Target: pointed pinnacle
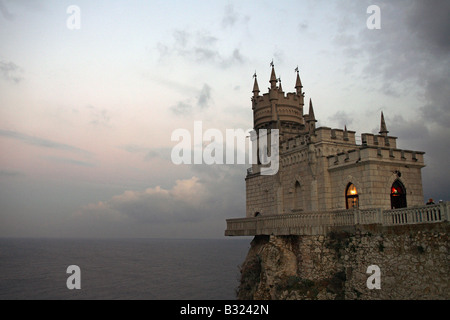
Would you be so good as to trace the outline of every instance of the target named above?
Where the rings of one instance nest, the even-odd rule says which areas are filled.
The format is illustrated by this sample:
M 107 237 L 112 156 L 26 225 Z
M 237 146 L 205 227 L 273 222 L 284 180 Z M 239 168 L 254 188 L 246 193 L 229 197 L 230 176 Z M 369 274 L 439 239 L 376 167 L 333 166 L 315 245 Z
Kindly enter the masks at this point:
M 387 128 L 384 117 L 383 112 L 381 112 L 381 118 L 380 129 L 379 133 L 386 136 L 389 132 L 387 129 Z
M 309 106 L 309 120 L 315 120 L 315 117 L 313 107 L 311 98 L 310 97 Z

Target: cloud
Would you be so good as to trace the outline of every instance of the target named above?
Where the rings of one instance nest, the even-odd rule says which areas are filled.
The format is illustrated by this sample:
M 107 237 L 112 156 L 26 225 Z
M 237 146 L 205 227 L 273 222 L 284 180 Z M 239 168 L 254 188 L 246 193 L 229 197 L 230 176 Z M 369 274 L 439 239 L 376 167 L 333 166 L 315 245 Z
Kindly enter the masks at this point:
M 4 19 L 9 20 L 9 21 L 13 20 L 14 17 L 9 11 L 4 4 L 3 1 L 0 1 L 0 12 Z
M 23 70 L 13 62 L 0 61 L 0 77 L 6 81 L 16 83 L 18 83 L 23 80 Z
M 0 177 L 20 177 L 26 175 L 23 172 L 11 170 L 0 170 Z
M 180 101 L 176 103 L 176 105 L 170 107 L 170 110 L 176 115 L 184 116 L 192 113 L 193 107 L 189 102 L 185 101 Z
M 220 43 L 219 39 L 211 35 L 206 31 L 189 32 L 185 30 L 175 30 L 173 33 L 173 44 L 162 43 L 158 43 L 157 47 L 160 57 L 159 56 L 160 61 L 173 61 L 173 57 L 180 57 L 186 60 L 190 63 L 193 61 L 199 63 L 210 63 L 221 68 L 227 68 L 245 62 L 245 59 L 238 48 L 234 48 L 230 53 L 222 53 L 216 46 Z
M 105 109 L 100 109 L 95 107 L 91 105 L 88 105 L 87 108 L 90 109 L 90 113 L 91 120 L 89 123 L 94 126 L 104 126 L 108 127 L 109 126 L 111 117 L 109 112 Z
M 413 81 L 423 85 L 436 75 L 448 74 L 450 53 L 450 23 L 446 13 L 450 11 L 450 2 L 443 0 L 434 1 L 432 6 L 425 0 L 415 0 L 406 4 L 399 1 L 384 1 L 381 5 L 381 30 L 368 30 L 362 18 L 366 17 L 360 13 L 369 5 L 370 1 L 354 3 L 349 1 L 340 3 L 338 7 L 346 13 L 340 24 L 341 28 L 334 38 L 334 44 L 341 49 L 344 54 L 350 58 L 358 57 L 366 61 L 362 73 L 367 78 L 371 78 L 381 76 L 384 84 L 388 85 L 400 82 Z M 358 26 L 351 22 L 358 21 Z M 354 30 L 360 30 L 356 34 Z
M 430 139 L 430 131 L 423 121 L 421 119 L 417 119 L 414 121 L 407 121 L 404 117 L 400 115 L 396 115 L 390 120 L 387 118 L 385 118 L 386 124 L 390 135 L 401 137 L 400 143 L 405 144 L 409 149 L 415 145 L 416 149 L 420 143 L 421 146 L 426 140 Z M 376 132 L 378 133 L 380 127 L 376 127 Z
M 88 156 L 92 155 L 92 153 L 88 151 L 69 145 L 49 140 L 13 131 L 0 129 L 0 136 L 17 140 L 30 145 L 46 148 L 56 149 L 60 150 L 73 152 L 81 154 Z
M 159 232 L 161 226 L 179 229 L 178 234 L 183 234 L 182 229 L 192 223 L 205 228 L 211 225 L 224 225 L 225 218 L 243 216 L 245 208 L 245 168 L 241 165 L 194 165 L 183 167 L 190 173 L 190 178 L 176 180 L 169 189 L 158 186 L 141 190 L 129 190 L 105 200 L 83 206 L 78 210 L 75 216 L 87 225 L 89 221 L 94 221 L 107 224 L 113 222 L 118 222 L 117 226 L 127 225 L 132 227 L 136 224 L 141 226 L 145 225 L 154 232 Z M 208 234 L 209 230 L 203 230 L 203 234 Z
M 337 127 L 338 128 L 342 128 L 343 130 L 344 126 L 350 127 L 348 126 L 351 125 L 351 124 L 353 120 L 353 116 L 347 112 L 342 110 L 339 110 L 333 115 L 329 117 L 328 118 L 329 121 L 334 123 Z
M 209 192 L 196 176 L 183 180 L 177 180 L 174 186 L 170 189 L 164 189 L 159 186 L 141 191 L 126 191 L 119 195 L 117 195 L 106 201 L 102 201 L 82 207 L 79 214 L 91 216 L 106 217 L 119 220 L 126 219 L 131 219 L 140 223 L 151 223 L 164 224 L 176 221 L 184 222 L 189 221 L 196 221 L 205 217 L 211 208 L 205 208 L 203 201 Z
M 222 26 L 225 27 L 233 27 L 237 21 L 238 19 L 238 15 L 236 11 L 234 9 L 233 5 L 229 4 L 225 7 L 225 11 L 224 16 L 222 20 Z
M 69 158 L 53 157 L 45 157 L 45 159 L 56 162 L 65 164 L 69 164 L 78 166 L 87 167 L 93 167 L 96 165 L 94 164 L 89 162 L 83 161 L 78 160 Z
M 209 85 L 205 84 L 204 85 L 201 90 L 197 101 L 197 105 L 202 109 L 203 109 L 209 106 L 209 103 L 211 99 L 211 88 Z
M 450 146 L 448 139 L 450 132 L 448 125 L 450 118 L 448 103 L 450 99 L 450 20 L 447 15 L 450 10 L 450 2 L 445 0 L 429 1 L 417 0 L 406 3 L 401 1 L 382 1 L 378 3 L 381 9 L 381 30 L 368 30 L 365 26 L 365 8 L 374 3 L 367 1 L 339 1 L 338 11 L 343 14 L 333 43 L 349 62 L 360 68 L 351 68 L 355 79 L 368 86 L 370 91 L 378 91 L 394 99 L 408 97 L 413 104 L 396 105 L 390 112 L 384 115 L 393 119 L 387 124 L 391 135 L 398 136 L 399 147 L 425 151 L 425 159 L 427 167 L 423 169 L 423 182 L 425 197 L 430 192 L 436 197 L 448 199 L 448 195 L 450 175 L 447 170 L 442 170 L 442 166 L 448 162 Z
M 308 28 L 308 24 L 304 22 L 300 23 L 299 22 L 298 29 L 301 32 L 303 32 L 307 31 Z
M 437 56 L 442 55 L 448 55 L 450 51 L 450 22 L 448 18 L 448 15 L 450 11 L 450 2 L 443 0 L 435 0 L 431 5 L 429 1 L 422 0 L 415 2 L 406 18 L 406 23 L 409 29 L 421 43 L 422 45 L 426 46 L 426 50 Z
M 426 119 L 427 124 L 436 124 L 445 128 L 447 128 L 450 121 L 449 103 L 450 99 L 450 71 L 447 70 L 447 76 L 444 71 L 443 73 L 427 80 L 425 91 L 426 104 L 420 108 L 420 114 L 423 119 Z
M 200 111 L 209 107 L 212 100 L 211 91 L 211 87 L 205 83 L 198 93 L 197 98 L 197 102 L 195 105 L 190 102 L 190 99 L 179 101 L 174 105 L 169 108 L 175 115 L 181 116 L 185 116 L 193 114 L 198 111 Z
M 133 144 L 129 144 L 127 145 L 119 146 L 118 148 L 126 151 L 130 153 L 134 153 L 142 155 L 145 161 L 149 161 L 157 158 L 169 161 L 171 160 L 171 152 L 172 148 L 150 148 L 139 146 Z

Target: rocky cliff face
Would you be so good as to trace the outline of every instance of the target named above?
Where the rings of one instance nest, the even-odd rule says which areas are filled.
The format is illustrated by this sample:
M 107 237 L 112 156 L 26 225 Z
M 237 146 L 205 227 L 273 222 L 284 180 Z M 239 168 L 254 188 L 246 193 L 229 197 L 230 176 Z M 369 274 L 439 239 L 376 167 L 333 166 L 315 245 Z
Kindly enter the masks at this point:
M 449 222 L 430 225 L 420 225 L 389 227 L 371 226 L 359 227 L 348 230 L 337 230 L 326 235 L 308 236 L 256 236 L 253 240 L 246 259 L 241 267 L 241 281 L 238 290 L 238 299 L 398 299 L 450 299 L 450 260 L 448 240 Z M 374 265 L 379 267 L 380 273 L 379 279 L 380 289 L 369 288 L 367 283 L 372 274 L 368 267 Z

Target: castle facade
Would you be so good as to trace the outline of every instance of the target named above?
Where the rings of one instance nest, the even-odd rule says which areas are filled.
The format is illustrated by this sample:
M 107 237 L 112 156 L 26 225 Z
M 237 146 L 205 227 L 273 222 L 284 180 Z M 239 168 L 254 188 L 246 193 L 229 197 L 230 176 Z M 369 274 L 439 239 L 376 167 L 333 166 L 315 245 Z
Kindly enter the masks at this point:
M 260 129 L 279 129 L 279 171 L 273 175 L 260 175 L 263 165 L 256 163 L 248 170 L 246 178 L 246 217 L 300 213 L 358 208 L 359 209 L 380 208 L 384 210 L 420 206 L 424 204 L 422 187 L 421 170 L 424 166 L 424 152 L 397 149 L 397 137 L 390 136 L 382 112 L 379 134 L 363 133 L 358 144 L 354 132 L 345 128 L 317 127 L 312 100 L 309 99 L 307 114 L 305 108 L 303 87 L 298 70 L 295 86 L 295 92 L 284 93 L 272 63 L 268 92 L 261 95 L 255 73 L 252 99 L 253 119 L 253 127 L 257 134 Z

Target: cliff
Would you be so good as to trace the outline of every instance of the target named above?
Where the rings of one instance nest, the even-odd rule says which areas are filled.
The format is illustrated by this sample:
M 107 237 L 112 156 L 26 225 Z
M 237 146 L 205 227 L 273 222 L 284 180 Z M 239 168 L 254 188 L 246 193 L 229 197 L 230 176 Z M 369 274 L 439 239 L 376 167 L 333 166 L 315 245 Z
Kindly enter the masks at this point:
M 237 299 L 271 299 L 275 300 L 294 299 L 298 300 L 307 299 L 327 300 L 332 299 L 450 299 L 450 260 L 448 240 L 449 222 L 442 223 L 394 226 L 367 225 L 344 229 L 337 229 L 325 235 L 285 236 L 255 236 L 245 261 L 241 267 L 241 278 L 237 294 Z M 378 266 L 380 273 L 378 279 L 374 279 L 375 274 L 369 266 Z M 378 281 L 380 288 L 370 288 L 371 284 Z

